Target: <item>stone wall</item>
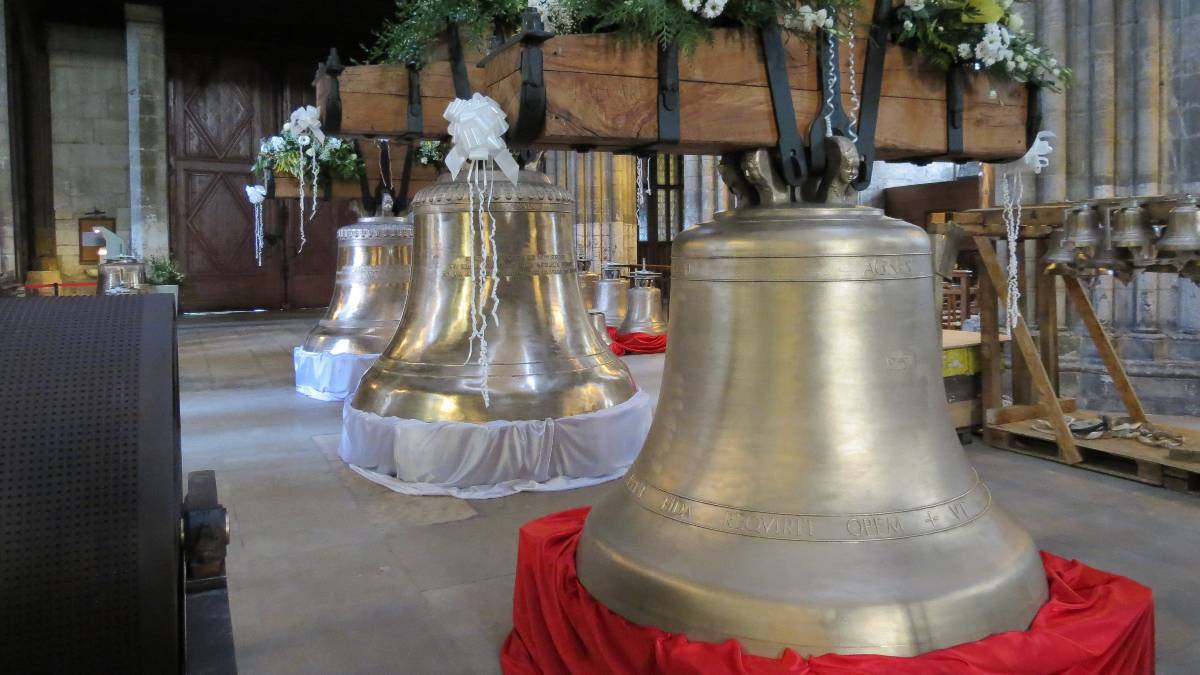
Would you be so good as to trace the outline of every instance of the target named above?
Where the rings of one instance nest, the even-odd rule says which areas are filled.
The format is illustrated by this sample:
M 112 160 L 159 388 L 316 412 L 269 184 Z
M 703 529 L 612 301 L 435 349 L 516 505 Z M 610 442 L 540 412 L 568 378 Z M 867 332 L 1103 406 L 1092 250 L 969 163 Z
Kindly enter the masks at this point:
M 3 280 L 14 275 L 16 269 L 14 191 L 11 155 L 10 135 L 11 131 L 7 102 L 9 98 L 8 85 L 8 50 L 5 0 L 0 0 L 0 104 L 0 146 L 0 286 L 4 285 Z
M 1075 83 L 1063 94 L 1044 94 L 1045 127 L 1059 136 L 1050 168 L 1026 187 L 1027 203 L 1200 191 L 1200 42 L 1194 38 L 1200 28 L 1200 2 L 1193 0 L 1042 0 L 1025 6 L 1028 22 L 1074 71 Z M 1100 319 L 1107 325 L 1148 411 L 1169 414 L 1200 415 L 1200 287 L 1175 275 L 1147 273 L 1127 283 L 1104 276 L 1091 283 L 1090 294 Z M 1070 332 L 1062 339 L 1061 380 L 1064 395 L 1078 396 L 1083 407 L 1119 411 L 1121 404 L 1076 313 L 1063 302 L 1061 283 L 1058 289 L 1062 327 Z
M 130 237 L 129 158 L 125 47 L 125 37 L 122 31 L 52 23 L 48 28 L 54 204 L 57 258 L 64 281 L 88 279 L 79 259 L 78 218 L 97 208 L 116 219 L 117 232 L 128 242 Z

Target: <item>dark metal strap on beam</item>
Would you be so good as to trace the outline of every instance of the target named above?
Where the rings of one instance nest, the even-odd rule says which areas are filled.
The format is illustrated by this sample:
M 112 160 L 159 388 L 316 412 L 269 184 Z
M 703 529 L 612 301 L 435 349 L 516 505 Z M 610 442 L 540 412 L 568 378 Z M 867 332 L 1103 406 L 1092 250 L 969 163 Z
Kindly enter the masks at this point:
M 408 136 L 419 137 L 423 134 L 423 114 L 421 97 L 420 74 L 420 67 L 410 63 L 407 67 L 408 73 L 408 100 L 406 126 Z
M 455 24 L 447 32 L 447 38 L 452 76 L 456 97 L 462 99 L 471 99 L 472 91 L 465 62 L 459 27 Z
M 808 159 L 804 145 L 797 128 L 797 122 L 791 92 L 781 34 L 777 25 L 772 25 L 759 30 L 778 139 L 777 148 L 781 162 L 782 176 L 791 187 L 801 187 L 808 173 Z
M 522 45 L 520 60 L 521 87 L 519 93 L 519 104 L 517 118 L 508 131 L 509 145 L 519 146 L 526 145 L 536 140 L 544 130 L 547 100 L 543 68 L 543 43 L 554 36 L 545 30 L 539 12 L 533 8 L 527 8 L 521 12 L 522 31 L 491 53 L 495 54 L 509 46 L 518 43 Z M 490 57 L 481 61 L 480 65 L 486 64 Z
M 328 133 L 339 133 L 342 115 L 342 102 L 340 98 L 340 92 L 339 79 L 340 75 L 345 69 L 341 62 L 336 47 L 331 49 L 322 69 L 323 74 L 329 78 L 329 87 L 325 99 L 322 103 L 324 112 L 322 125 Z
M 396 215 L 407 209 L 409 201 L 408 195 L 410 188 L 412 172 L 417 151 L 417 145 L 413 140 L 409 140 L 406 150 L 406 154 L 401 177 L 399 190 L 394 193 L 393 211 L 392 215 Z
M 856 130 L 857 138 L 856 145 L 861 161 L 857 179 L 851 184 L 854 189 L 860 191 L 865 190 L 871 184 L 875 154 L 875 135 L 881 96 L 885 56 L 889 38 L 889 22 L 892 0 L 876 0 L 871 33 L 866 52 L 860 107 Z

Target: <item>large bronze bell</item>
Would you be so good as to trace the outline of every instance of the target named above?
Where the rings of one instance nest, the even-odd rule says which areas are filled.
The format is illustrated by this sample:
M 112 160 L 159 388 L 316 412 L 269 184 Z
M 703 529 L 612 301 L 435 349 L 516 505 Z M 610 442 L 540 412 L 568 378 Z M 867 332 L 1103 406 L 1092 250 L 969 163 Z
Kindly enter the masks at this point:
M 606 264 L 602 269 L 602 277 L 596 282 L 594 309 L 603 312 L 608 326 L 616 327 L 620 326 L 625 316 L 627 307 L 627 291 L 629 287 L 628 279 L 622 277 L 620 267 L 612 264 Z
M 667 332 L 667 321 L 663 311 L 661 290 L 653 284 L 663 275 L 660 273 L 647 270 L 643 261 L 643 269 L 633 271 L 630 275 L 631 285 L 627 290 L 626 312 L 617 332 L 621 335 L 640 333 L 657 336 Z
M 1168 224 L 1158 244 L 1159 251 L 1178 257 L 1192 253 L 1200 252 L 1200 210 L 1197 206 L 1197 199 L 1191 195 L 1186 195 L 1171 211 L 1168 217 Z
M 447 175 L 417 193 L 412 201 L 415 232 L 413 278 L 404 317 L 388 349 L 363 377 L 350 405 L 355 409 L 383 416 L 429 421 L 477 422 L 558 418 L 609 408 L 630 398 L 636 391 L 629 371 L 591 328 L 578 283 L 574 246 L 573 202 L 569 194 L 540 173 L 522 171 L 516 186 L 496 171 L 488 177 L 493 187 L 488 201 L 495 227 L 495 249 L 473 229 L 472 206 L 478 218 L 478 195 L 472 203 L 465 170 L 456 180 Z M 480 364 L 478 347 L 472 351 L 472 298 L 476 296 L 471 261 L 478 263 L 485 251 L 496 260 L 499 282 L 483 281 L 483 296 L 489 298 L 494 288 L 498 302 L 495 322 L 486 327 L 489 365 Z M 485 369 L 490 402 L 481 395 Z
M 1099 216 L 1094 205 L 1086 203 L 1069 208 L 1067 212 L 1065 225 L 1067 232 L 1066 238 L 1077 248 L 1091 249 L 1102 243 L 1102 234 L 1099 227 Z
M 327 352 L 333 354 L 381 354 L 394 335 L 403 314 L 411 274 L 413 235 L 412 225 L 407 219 L 395 217 L 363 217 L 353 224 L 339 228 L 337 232 L 337 271 L 332 299 L 324 316 L 307 336 L 302 348 L 308 352 Z
M 788 647 L 806 655 L 830 652 L 911 655 L 1026 627 L 1047 597 L 1046 577 L 1031 537 L 997 507 L 964 453 L 948 416 L 931 293 L 930 241 L 922 230 L 865 207 L 790 206 L 747 206 L 680 234 L 673 244 L 671 335 L 659 403 L 648 439 L 626 478 L 591 510 L 577 552 L 578 578 L 596 599 L 628 620 L 708 642 L 736 638 L 752 653 L 775 656 Z

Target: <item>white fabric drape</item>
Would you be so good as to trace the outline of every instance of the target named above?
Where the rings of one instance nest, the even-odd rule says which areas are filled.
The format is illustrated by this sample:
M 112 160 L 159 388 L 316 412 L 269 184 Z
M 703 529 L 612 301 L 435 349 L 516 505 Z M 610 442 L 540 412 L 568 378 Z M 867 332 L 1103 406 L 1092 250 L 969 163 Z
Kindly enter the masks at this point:
M 500 497 L 523 491 L 548 491 L 570 489 L 605 482 L 623 475 L 640 450 L 652 421 L 654 400 L 641 390 L 627 401 L 604 410 L 556 419 L 507 421 L 494 421 L 481 424 L 454 422 L 433 422 L 380 416 L 344 405 L 339 454 L 358 474 L 398 492 L 416 495 L 450 495 L 462 498 L 481 499 Z
M 300 393 L 315 399 L 327 401 L 342 400 L 353 394 L 363 374 L 379 358 L 380 354 L 333 354 L 326 352 L 308 352 L 297 346 L 293 353 L 296 390 Z

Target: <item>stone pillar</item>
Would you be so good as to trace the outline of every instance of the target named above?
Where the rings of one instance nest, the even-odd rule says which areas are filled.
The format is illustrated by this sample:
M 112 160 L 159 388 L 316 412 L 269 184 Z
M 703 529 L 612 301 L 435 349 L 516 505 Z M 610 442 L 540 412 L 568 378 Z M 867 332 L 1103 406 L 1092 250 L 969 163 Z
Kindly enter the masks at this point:
M 16 270 L 16 249 L 13 174 L 11 162 L 10 124 L 8 110 L 9 93 L 8 88 L 8 54 L 5 0 L 0 0 L 0 280 L 15 276 Z
M 135 254 L 145 258 L 167 256 L 169 252 L 169 225 L 167 163 L 167 89 L 163 16 L 161 7 L 135 4 L 125 4 L 128 103 L 129 167 L 131 221 L 131 246 Z

